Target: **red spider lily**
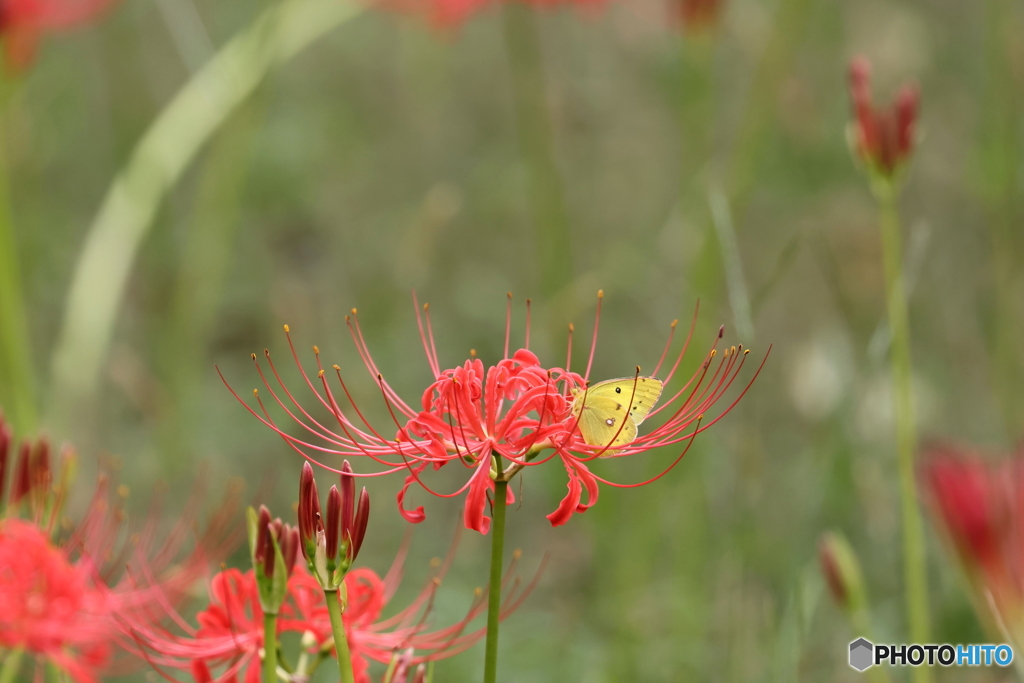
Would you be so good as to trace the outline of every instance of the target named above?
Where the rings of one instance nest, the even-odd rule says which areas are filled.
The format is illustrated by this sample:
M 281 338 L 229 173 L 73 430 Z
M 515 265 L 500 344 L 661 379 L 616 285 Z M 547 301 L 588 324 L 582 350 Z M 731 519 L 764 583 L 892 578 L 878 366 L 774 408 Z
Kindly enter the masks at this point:
M 182 634 L 143 621 L 136 623 L 126 621 L 122 626 L 137 644 L 137 652 L 162 673 L 163 667 L 191 671 L 196 682 L 235 681 L 240 673 L 247 682 L 259 681 L 263 639 L 263 616 L 254 573 L 228 568 L 212 579 L 209 606 L 197 615 L 198 628 L 193 627 L 175 611 L 168 614 Z M 478 593 L 464 618 L 451 626 L 431 632 L 424 624 L 431 610 L 436 591 L 452 560 L 451 554 L 412 602 L 392 617 L 381 617 L 400 585 L 405 554 L 404 548 L 383 580 L 372 570 L 359 567 L 348 572 L 344 578 L 346 599 L 343 617 L 356 683 L 369 683 L 370 661 L 388 663 L 400 652 L 406 667 L 433 660 L 447 658 L 468 649 L 486 633 L 485 628 L 466 633 L 467 625 L 484 611 L 485 602 Z M 277 623 L 278 635 L 289 632 L 303 634 L 303 647 L 313 653 L 334 653 L 331 628 L 324 592 L 317 580 L 298 562 L 289 578 L 286 597 Z M 503 618 L 519 607 L 537 580 L 524 587 L 513 576 L 515 561 L 504 578 Z M 211 675 L 211 667 L 220 673 Z
M 0 34 L 5 39 L 7 58 L 10 66 L 17 69 L 26 67 L 33 57 L 41 34 L 48 31 L 63 30 L 89 22 L 110 5 L 113 0 L 0 0 Z
M 109 660 L 112 621 L 107 618 L 111 608 L 111 599 L 104 587 L 93 580 L 92 567 L 87 563 L 73 564 L 65 551 L 53 546 L 44 532 L 35 524 L 18 519 L 4 519 L 0 524 L 0 645 L 11 650 L 18 648 L 51 661 L 70 674 L 78 682 L 96 681 L 96 673 Z
M 172 530 L 159 534 L 157 508 L 141 526 L 129 527 L 121 503 L 128 494 L 127 487 L 119 487 L 116 497 L 110 495 L 109 479 L 101 475 L 91 501 L 78 525 L 62 518 L 64 501 L 72 483 L 75 455 L 69 447 L 63 449 L 55 482 L 51 472 L 48 442 L 44 439 L 26 440 L 15 450 L 10 429 L 0 413 L 0 474 L 6 470 L 7 456 L 17 450 L 19 457 L 7 507 L 7 518 L 0 520 L 0 647 L 21 648 L 41 660 L 50 660 L 80 682 L 94 681 L 98 673 L 118 673 L 128 662 L 112 659 L 113 645 L 120 633 L 117 620 L 133 610 L 137 619 L 159 604 L 178 601 L 207 570 L 208 565 L 233 548 L 238 535 L 226 529 L 237 503 L 235 490 L 188 553 L 183 553 L 197 523 L 193 513 L 186 514 Z M 195 510 L 203 495 L 199 490 L 188 509 Z M 20 512 L 28 512 L 29 520 L 16 518 Z M 0 502 L 5 490 L 0 477 Z
M 919 99 L 918 89 L 911 85 L 905 85 L 899 90 L 895 102 L 888 108 L 877 109 L 873 104 L 870 85 L 870 63 L 860 56 L 852 61 L 849 69 L 850 91 L 855 120 L 851 127 L 852 144 L 858 157 L 873 171 L 886 178 L 891 178 L 909 159 L 916 141 L 916 127 Z
M 416 311 L 422 342 L 434 381 L 424 390 L 418 411 L 402 400 L 381 375 L 364 340 L 354 308 L 347 322 L 362 362 L 378 384 L 394 424 L 389 430 L 373 427 L 353 400 L 338 365 L 332 370 L 351 411 L 343 411 L 320 361 L 319 348 L 313 347 L 318 370 L 315 382 L 303 369 L 286 325 L 285 329 L 292 355 L 310 391 L 339 427 L 335 433 L 305 410 L 281 379 L 268 350 L 264 353 L 278 389 L 269 381 L 255 354 L 251 355 L 265 387 L 281 409 L 305 431 L 306 439 L 291 435 L 278 426 L 255 391 L 260 413 L 231 391 L 248 410 L 309 461 L 331 471 L 338 471 L 313 457 L 321 453 L 368 458 L 385 469 L 354 476 L 376 476 L 407 470 L 406 482 L 397 497 L 401 514 L 412 523 L 426 518 L 422 507 L 407 511 L 403 503 L 409 487 L 417 483 L 434 496 L 453 497 L 466 493 L 464 526 L 487 534 L 491 520 L 484 512 L 496 479 L 508 480 L 523 469 L 559 458 L 568 474 L 568 494 L 548 517 L 553 526 L 564 524 L 575 512 L 584 512 L 597 501 L 599 482 L 618 487 L 638 487 L 659 479 L 680 462 L 696 435 L 720 420 L 748 390 L 753 378 L 715 418 L 705 421 L 704 414 L 727 393 L 740 372 L 748 352 L 736 347 L 727 348 L 715 362 L 722 329 L 696 373 L 647 417 L 660 416 L 663 423 L 651 431 L 615 448 L 587 443 L 579 429 L 579 415 L 573 415 L 574 390 L 586 401 L 586 388 L 595 353 L 602 296 L 600 292 L 586 371 L 581 375 L 570 370 L 573 328 L 570 324 L 569 349 L 564 368 L 543 366 L 529 348 L 529 301 L 524 347 L 509 355 L 511 296 L 506 311 L 505 351 L 502 359 L 488 369 L 474 354 L 460 366 L 443 371 L 434 343 L 428 305 Z M 617 484 L 592 472 L 588 465 L 600 456 L 610 459 L 637 455 L 667 445 L 681 449 L 676 458 L 657 476 L 636 484 Z M 439 493 L 422 478 L 428 467 L 437 470 L 452 462 L 464 467 L 468 480 L 453 493 Z M 691 332 L 663 381 L 667 386 L 674 377 L 692 336 Z M 657 376 L 669 352 L 677 322 L 673 322 L 668 340 L 652 376 Z M 393 439 L 384 433 L 396 429 Z
M 1024 504 L 1024 452 L 1011 459 L 998 462 L 983 459 L 975 450 L 945 445 L 932 445 L 927 448 L 922 470 L 923 486 L 932 514 L 961 563 L 973 592 L 978 611 L 993 629 L 1008 633 L 1019 645 L 1024 634 Z

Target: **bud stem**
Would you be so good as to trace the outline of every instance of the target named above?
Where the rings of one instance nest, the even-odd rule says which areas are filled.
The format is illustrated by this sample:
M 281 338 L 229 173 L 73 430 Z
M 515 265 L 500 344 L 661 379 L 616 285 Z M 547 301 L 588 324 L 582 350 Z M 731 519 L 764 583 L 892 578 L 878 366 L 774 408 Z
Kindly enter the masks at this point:
M 484 683 L 495 683 L 496 679 L 502 579 L 504 535 L 505 528 L 507 481 L 497 480 L 495 484 L 491 531 L 492 537 L 492 547 L 489 588 Z
M 338 663 L 341 683 L 354 683 L 351 657 L 348 645 L 346 632 L 343 624 L 341 608 L 337 589 L 325 590 L 325 598 L 331 623 Z
M 263 683 L 276 683 L 277 679 L 277 640 L 276 635 L 277 613 L 264 612 L 264 632 L 263 645 L 264 649 L 263 672 Z
M 927 580 L 923 534 L 914 469 L 916 442 L 913 399 L 908 314 L 901 251 L 901 235 L 895 188 L 891 182 L 876 186 L 876 194 L 879 202 L 888 313 L 891 341 L 890 356 L 894 387 L 894 403 L 897 439 L 897 454 L 903 525 L 904 574 L 910 642 L 928 643 L 928 625 Z M 923 683 L 931 680 L 930 669 L 918 666 L 913 672 L 914 682 Z

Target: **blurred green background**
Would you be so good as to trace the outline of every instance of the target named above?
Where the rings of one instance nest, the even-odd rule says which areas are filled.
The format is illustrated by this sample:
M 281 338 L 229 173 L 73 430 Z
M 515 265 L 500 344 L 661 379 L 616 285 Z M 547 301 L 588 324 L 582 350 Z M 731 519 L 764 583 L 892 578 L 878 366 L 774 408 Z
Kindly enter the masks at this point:
M 502 628 L 502 681 L 859 681 L 845 660 L 851 630 L 826 593 L 816 565 L 816 540 L 825 529 L 845 532 L 865 565 L 878 638 L 901 643 L 905 630 L 883 278 L 875 203 L 847 148 L 846 63 L 858 53 L 874 61 L 876 95 L 882 103 L 906 79 L 921 84 L 923 137 L 901 194 L 919 428 L 921 433 L 1009 447 L 1024 431 L 1020 334 L 1024 317 L 1021 166 L 1024 8 L 1018 1 L 728 0 L 713 32 L 681 32 L 666 0 L 627 0 L 599 9 L 561 7 L 536 10 L 544 100 L 539 121 L 555 164 L 540 176 L 565 213 L 538 217 L 531 165 L 513 75 L 532 68 L 507 33 L 514 14 L 491 6 L 457 28 L 435 26 L 416 13 L 365 11 L 269 74 L 171 188 L 132 266 L 96 386 L 83 392 L 55 381 L 52 366 L 72 276 L 104 194 L 149 124 L 203 63 L 268 5 L 204 0 L 126 0 L 93 26 L 47 39 L 30 72 L 8 82 L 3 127 L 11 210 L 26 308 L 39 427 L 79 445 L 88 473 L 102 455 L 117 455 L 140 510 L 154 481 L 169 480 L 183 494 L 203 461 L 217 489 L 239 476 L 278 514 L 290 515 L 301 459 L 235 403 L 212 369 L 216 362 L 243 396 L 258 384 L 248 356 L 268 346 L 286 367 L 285 322 L 302 350 L 318 344 L 325 360 L 347 369 L 361 406 L 386 431 L 391 420 L 350 341 L 343 317 L 356 306 L 370 347 L 387 379 L 412 403 L 431 379 L 418 339 L 410 289 L 430 303 L 441 363 L 455 366 L 474 348 L 487 363 L 501 357 L 506 290 L 516 295 L 514 339 L 522 337 L 523 299 L 533 297 L 535 324 L 531 346 L 547 365 L 563 363 L 566 322 L 577 325 L 576 364 L 583 361 L 598 287 L 606 296 L 594 378 L 618 377 L 656 362 L 672 318 L 688 321 L 700 298 L 696 346 L 683 364 L 692 372 L 720 322 L 728 341 L 774 351 L 751 392 L 729 416 L 704 435 L 672 475 L 639 490 L 602 489 L 599 505 L 556 530 L 543 518 L 564 495 L 565 473 L 555 463 L 528 471 L 509 519 L 510 547 L 523 548 L 525 575 L 549 552 L 551 560 L 536 593 Z M 928 525 L 934 642 L 986 642 L 950 563 Z M 406 574 L 410 594 L 428 574 L 430 557 L 445 554 L 459 521 L 459 503 L 417 493 L 429 516 L 416 530 Z M 459 618 L 485 576 L 488 540 L 467 531 L 433 619 L 439 627 Z M 374 511 L 361 562 L 384 573 L 405 531 L 393 500 L 396 479 L 370 480 Z M 600 475 L 636 482 L 660 470 L 674 452 L 598 465 Z M 483 657 L 482 646 L 437 666 L 437 680 L 475 680 Z M 1006 671 L 952 672 L 939 680 L 1007 681 Z M 567 246 L 541 237 L 553 225 L 567 225 Z

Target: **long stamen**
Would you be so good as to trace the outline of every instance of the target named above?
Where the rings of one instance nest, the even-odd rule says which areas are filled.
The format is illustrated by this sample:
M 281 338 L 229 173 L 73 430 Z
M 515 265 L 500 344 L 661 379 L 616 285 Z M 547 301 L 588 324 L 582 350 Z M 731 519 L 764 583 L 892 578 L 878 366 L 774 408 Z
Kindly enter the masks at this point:
M 526 318 L 525 325 L 524 344 L 524 348 L 528 350 L 530 341 L 531 319 L 531 298 L 526 298 Z
M 509 355 L 509 347 L 511 323 L 511 316 L 512 296 L 512 292 L 507 292 L 506 319 L 504 344 L 503 359 L 508 359 Z
M 662 353 L 651 376 L 656 377 L 666 357 L 669 348 L 674 337 L 675 331 L 678 323 L 678 319 L 674 319 L 670 326 L 670 332 Z
M 415 290 L 412 293 L 415 314 L 416 314 L 417 325 L 420 337 L 429 366 L 436 381 L 440 376 L 440 369 L 436 357 L 430 352 L 433 345 L 432 336 L 429 342 L 425 333 L 423 323 L 420 312 L 420 308 Z
M 688 331 L 687 336 L 681 349 L 677 356 L 672 368 L 664 380 L 666 385 L 670 382 L 675 372 L 686 353 L 689 347 L 693 334 L 695 330 L 699 312 L 700 304 L 698 299 L 691 321 L 691 324 Z
M 574 325 L 570 322 L 568 325 L 568 333 L 567 350 L 565 368 L 567 374 L 570 370 L 573 343 Z
M 643 482 L 632 484 L 619 484 L 605 479 L 595 474 L 591 473 L 594 478 L 603 483 L 619 488 L 634 488 L 650 484 L 664 476 L 676 466 L 683 458 L 691 447 L 696 436 L 701 431 L 699 428 L 703 415 L 697 418 L 698 427 L 690 438 L 686 446 L 675 460 L 664 470 L 659 474 Z
M 346 324 L 348 325 L 361 358 L 373 377 L 382 374 L 373 359 L 362 333 L 358 318 L 358 312 L 356 308 L 351 308 L 351 316 L 346 316 Z M 386 383 L 385 388 L 391 399 L 402 413 L 411 418 L 417 414 Z M 429 312 L 426 312 L 426 319 L 428 331 L 431 341 L 433 337 L 430 325 Z
M 603 299 L 604 294 L 602 290 L 598 290 L 597 296 L 598 298 L 595 315 L 591 347 L 584 377 L 588 381 L 595 353 L 599 327 L 599 323 Z

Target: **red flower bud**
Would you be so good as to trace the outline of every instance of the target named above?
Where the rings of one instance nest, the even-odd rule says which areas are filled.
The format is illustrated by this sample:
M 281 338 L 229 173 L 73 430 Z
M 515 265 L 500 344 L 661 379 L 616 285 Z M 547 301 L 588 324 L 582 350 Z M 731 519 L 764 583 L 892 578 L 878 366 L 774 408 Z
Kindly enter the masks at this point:
M 298 529 L 285 524 L 283 529 L 280 543 L 285 567 L 290 577 L 294 568 L 299 550 L 300 544 L 300 538 Z
M 13 480 L 10 501 L 13 504 L 18 504 L 24 497 L 28 495 L 31 489 L 30 459 L 31 453 L 31 442 L 24 441 L 20 444 L 18 460 Z
M 273 572 L 273 551 L 270 540 L 270 511 L 265 505 L 261 505 L 258 512 L 257 525 L 257 538 L 254 556 L 257 562 L 263 564 L 265 576 L 271 576 Z
M 819 563 L 828 588 L 837 604 L 846 606 L 848 598 L 848 594 L 834 550 L 828 538 L 822 538 L 819 542 Z
M 351 542 L 353 520 L 355 501 L 355 479 L 352 475 L 352 467 L 346 459 L 342 467 L 342 472 L 340 476 L 341 490 L 341 528 L 342 538 Z
M 326 547 L 326 556 L 330 562 L 336 559 L 338 552 L 341 530 L 342 506 L 343 506 L 342 495 L 336 487 L 333 485 L 329 491 L 327 502 L 327 512 L 325 541 Z
M 364 538 L 368 522 L 370 510 L 370 502 L 369 495 L 365 487 L 361 491 L 357 510 L 350 539 L 348 555 L 350 561 L 354 561 L 358 555 L 360 549 Z
M 300 478 L 298 513 L 299 530 L 300 534 L 302 551 L 307 560 L 311 560 L 315 551 L 316 533 L 320 524 L 320 504 L 314 475 L 311 467 L 308 462 L 303 464 Z
M 903 86 L 894 103 L 886 108 L 876 108 L 872 101 L 870 86 L 870 65 L 862 56 L 851 61 L 849 72 L 849 85 L 854 117 L 852 143 L 858 156 L 872 171 L 890 178 L 900 166 L 907 161 L 913 150 L 919 97 L 915 86 Z
M 897 96 L 896 111 L 897 146 L 900 156 L 909 156 L 914 143 L 917 114 L 919 103 L 919 92 L 917 88 L 909 85 L 904 85 Z

